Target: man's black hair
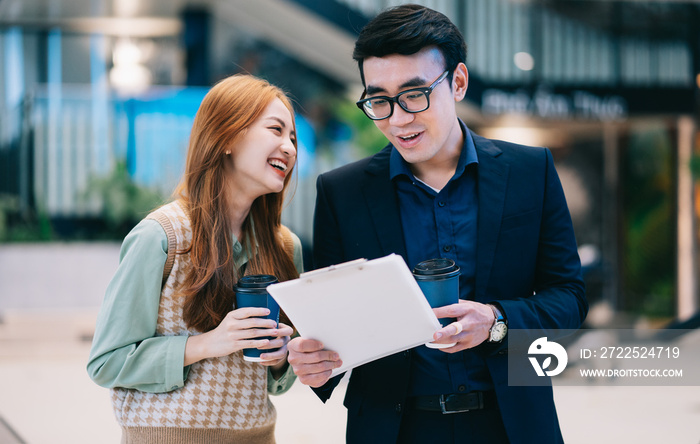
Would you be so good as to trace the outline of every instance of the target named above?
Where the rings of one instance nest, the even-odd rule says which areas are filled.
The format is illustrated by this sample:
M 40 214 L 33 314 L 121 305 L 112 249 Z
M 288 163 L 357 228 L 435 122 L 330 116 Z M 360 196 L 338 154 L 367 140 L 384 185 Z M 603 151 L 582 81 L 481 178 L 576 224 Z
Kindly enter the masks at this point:
M 352 59 L 357 60 L 363 85 L 365 85 L 363 66 L 364 60 L 369 57 L 382 57 L 393 54 L 412 55 L 429 46 L 436 46 L 443 55 L 445 62 L 445 70 L 449 71 L 448 79 L 451 83 L 454 70 L 460 62 L 465 63 L 467 50 L 465 41 L 459 29 L 442 13 L 417 4 L 405 4 L 388 9 L 382 12 L 369 22 L 361 31 L 356 42 Z

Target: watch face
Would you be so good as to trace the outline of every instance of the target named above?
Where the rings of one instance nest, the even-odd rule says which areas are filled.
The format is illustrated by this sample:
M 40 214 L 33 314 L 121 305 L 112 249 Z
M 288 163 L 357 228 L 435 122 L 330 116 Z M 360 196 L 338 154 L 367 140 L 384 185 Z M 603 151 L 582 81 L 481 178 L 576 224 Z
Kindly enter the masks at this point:
M 493 327 L 491 331 L 491 341 L 497 342 L 502 340 L 505 336 L 507 331 L 507 327 L 504 323 L 500 322 L 497 322 Z

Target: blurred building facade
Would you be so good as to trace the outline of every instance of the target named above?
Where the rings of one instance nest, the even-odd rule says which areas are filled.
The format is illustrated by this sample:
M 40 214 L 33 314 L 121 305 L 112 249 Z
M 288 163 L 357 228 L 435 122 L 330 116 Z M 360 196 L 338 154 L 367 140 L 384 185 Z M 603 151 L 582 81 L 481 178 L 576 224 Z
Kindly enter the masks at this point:
M 107 212 L 127 215 L 137 200 L 146 207 L 171 192 L 181 174 L 192 118 L 209 85 L 235 72 L 249 72 L 266 78 L 290 92 L 297 103 L 300 144 L 297 190 L 284 220 L 309 244 L 316 174 L 382 148 L 382 138 L 352 103 L 363 91 L 351 55 L 355 36 L 368 19 L 385 7 L 407 2 L 383 0 L 0 0 L 0 194 L 7 226 L 44 217 L 56 232 L 70 232 L 77 222 L 99 224 Z M 473 130 L 485 136 L 552 148 L 572 214 L 592 302 L 605 302 L 617 309 L 683 320 L 698 312 L 698 199 L 689 165 L 698 148 L 698 103 L 700 77 L 700 6 L 692 2 L 511 0 L 416 1 L 446 13 L 461 29 L 467 42 L 470 83 L 467 100 L 460 106 L 460 115 Z M 121 201 L 113 196 L 121 189 Z

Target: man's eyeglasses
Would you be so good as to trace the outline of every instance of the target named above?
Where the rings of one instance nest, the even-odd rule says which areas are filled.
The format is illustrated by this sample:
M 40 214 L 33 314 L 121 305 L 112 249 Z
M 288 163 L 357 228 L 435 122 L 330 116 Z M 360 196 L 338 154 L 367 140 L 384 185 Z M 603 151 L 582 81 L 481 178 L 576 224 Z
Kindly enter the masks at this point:
M 445 71 L 428 87 L 415 88 L 403 91 L 394 97 L 382 96 L 376 96 L 364 99 L 366 91 L 363 94 L 361 99 L 356 104 L 371 120 L 382 120 L 388 118 L 393 114 L 394 108 L 394 103 L 396 103 L 405 111 L 409 113 L 418 113 L 426 110 L 430 107 L 429 96 L 435 87 L 447 77 L 449 71 Z

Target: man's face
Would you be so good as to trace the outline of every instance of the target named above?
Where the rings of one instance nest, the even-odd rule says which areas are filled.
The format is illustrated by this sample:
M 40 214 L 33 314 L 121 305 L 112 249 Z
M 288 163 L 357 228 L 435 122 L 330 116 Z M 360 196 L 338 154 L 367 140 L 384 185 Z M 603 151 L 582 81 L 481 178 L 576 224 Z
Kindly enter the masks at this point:
M 447 79 L 436 86 L 429 97 L 430 105 L 427 110 L 417 113 L 408 113 L 395 103 L 393 113 L 389 118 L 374 121 L 377 126 L 407 162 L 418 168 L 447 160 L 461 149 L 462 137 L 456 114 L 456 102 L 462 99 L 466 91 L 466 67 L 462 65 L 455 72 L 451 87 Z M 427 47 L 415 54 L 406 56 L 394 54 L 383 57 L 370 57 L 364 60 L 363 65 L 367 96 L 394 96 L 405 90 L 418 87 L 427 87 L 444 73 L 444 59 L 439 50 L 433 47 Z

